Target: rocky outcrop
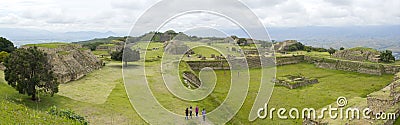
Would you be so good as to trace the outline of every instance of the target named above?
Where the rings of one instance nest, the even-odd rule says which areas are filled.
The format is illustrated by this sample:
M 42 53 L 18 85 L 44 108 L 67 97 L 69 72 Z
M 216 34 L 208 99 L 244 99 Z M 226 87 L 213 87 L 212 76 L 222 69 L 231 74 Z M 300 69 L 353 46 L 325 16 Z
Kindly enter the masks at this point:
M 52 65 L 52 69 L 54 72 L 57 78 L 60 83 L 65 83 L 74 80 L 76 80 L 84 76 L 94 70 L 98 69 L 102 67 L 102 61 L 98 59 L 94 56 L 90 50 L 84 48 L 83 49 L 81 45 L 75 44 L 64 44 L 66 45 L 61 45 L 55 48 L 38 47 L 38 49 L 42 50 L 47 53 L 49 60 L 50 64 Z

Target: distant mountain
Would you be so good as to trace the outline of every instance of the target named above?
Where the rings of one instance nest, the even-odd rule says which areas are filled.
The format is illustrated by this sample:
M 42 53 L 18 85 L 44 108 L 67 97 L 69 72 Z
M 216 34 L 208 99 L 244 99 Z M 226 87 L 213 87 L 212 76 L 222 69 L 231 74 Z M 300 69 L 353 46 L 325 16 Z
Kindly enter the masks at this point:
M 0 28 L 0 36 L 4 37 L 16 43 L 13 43 L 19 46 L 20 45 L 30 43 L 51 42 L 51 41 L 66 42 L 72 42 L 85 40 L 97 38 L 102 38 L 116 35 L 116 33 L 110 31 L 106 32 L 85 31 L 71 32 L 53 32 L 45 30 L 37 29 L 33 29 L 11 28 Z
M 295 39 L 309 45 L 326 48 L 331 47 L 337 48 L 344 47 L 353 47 L 362 46 L 375 48 L 381 50 L 386 49 L 390 49 L 394 51 L 400 52 L 400 25 L 394 25 L 390 26 L 360 26 L 338 27 L 310 27 L 288 28 L 268 28 L 269 32 L 272 39 L 278 40 Z
M 319 26 L 297 27 L 267 27 L 271 39 L 279 41 L 294 39 L 311 46 L 328 48 L 331 47 L 338 48 L 343 47 L 347 48 L 361 46 L 374 48 L 380 50 L 389 49 L 400 54 L 400 25 L 384 25 L 382 26 L 351 26 L 335 27 Z M 0 36 L 5 37 L 15 43 L 13 44 L 20 45 L 29 43 L 52 42 L 52 41 L 59 42 L 72 42 L 83 41 L 98 38 L 106 38 L 110 36 L 116 36 L 116 33 L 110 31 L 106 32 L 85 31 L 73 32 L 53 32 L 45 30 L 33 29 L 9 28 L 0 28 Z M 221 29 L 224 33 L 214 29 L 204 28 L 194 29 L 186 31 L 185 33 L 191 36 L 210 37 L 219 37 L 223 38 L 230 35 L 235 35 L 241 37 L 248 37 L 244 31 L 240 29 Z M 254 38 L 257 39 L 264 40 L 261 38 Z

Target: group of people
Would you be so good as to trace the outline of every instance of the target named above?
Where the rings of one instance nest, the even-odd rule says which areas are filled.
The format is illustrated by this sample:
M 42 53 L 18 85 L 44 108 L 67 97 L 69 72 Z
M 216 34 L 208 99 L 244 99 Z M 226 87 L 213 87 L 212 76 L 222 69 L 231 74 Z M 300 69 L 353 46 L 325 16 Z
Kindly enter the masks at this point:
M 188 107 L 190 108 L 186 108 L 185 112 L 186 116 L 185 119 L 188 120 L 190 115 L 190 119 L 192 119 L 193 111 L 192 110 L 192 106 Z M 203 112 L 201 112 L 203 117 L 203 121 L 205 121 L 206 115 L 206 111 L 204 107 L 202 111 Z M 199 109 L 197 105 L 195 108 L 195 116 L 198 117 L 199 113 Z

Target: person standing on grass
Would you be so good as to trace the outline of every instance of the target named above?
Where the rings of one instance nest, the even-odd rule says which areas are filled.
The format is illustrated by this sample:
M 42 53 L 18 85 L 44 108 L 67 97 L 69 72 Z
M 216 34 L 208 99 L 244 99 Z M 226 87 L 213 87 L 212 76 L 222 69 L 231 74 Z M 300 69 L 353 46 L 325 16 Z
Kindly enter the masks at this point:
M 192 107 L 191 105 L 189 109 L 190 117 L 192 120 Z
M 206 111 L 204 107 L 202 111 L 203 121 L 205 121 L 206 115 Z
M 189 113 L 188 108 L 186 108 L 185 113 L 186 114 L 185 119 L 188 119 L 188 111 Z
M 197 105 L 195 109 L 196 117 L 198 117 L 198 113 L 199 109 Z

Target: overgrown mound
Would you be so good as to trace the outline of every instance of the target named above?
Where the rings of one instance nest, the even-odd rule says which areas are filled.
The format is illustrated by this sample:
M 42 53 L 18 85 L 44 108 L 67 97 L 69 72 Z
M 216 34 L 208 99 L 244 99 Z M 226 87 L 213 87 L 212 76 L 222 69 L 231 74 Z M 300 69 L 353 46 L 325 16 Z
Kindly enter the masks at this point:
M 4 100 L 0 100 L 0 113 L 1 115 L 0 120 L 0 124 L 82 124 L 78 121 L 77 121 L 63 117 L 58 116 L 49 114 L 44 112 L 33 110 L 24 106 L 20 104 L 16 104 L 12 102 Z
M 346 50 L 342 50 L 337 52 L 333 54 L 333 57 L 341 59 L 357 61 L 366 61 L 375 62 L 379 62 L 380 58 L 380 52 L 376 50 L 371 48 L 357 47 L 355 48 L 348 49 Z
M 183 54 L 187 52 L 187 50 L 188 52 L 190 48 L 181 41 L 173 40 L 175 41 L 170 41 L 166 43 L 165 48 L 165 52 L 169 53 L 170 54 Z
M 92 71 L 98 69 L 102 67 L 102 61 L 96 58 L 89 49 L 83 48 L 78 44 L 56 43 L 48 43 L 44 44 L 29 44 L 22 47 L 31 47 L 35 46 L 39 49 L 44 51 L 48 55 L 49 61 L 53 68 L 52 69 L 57 78 L 60 83 L 65 83 L 70 81 L 79 79 Z

